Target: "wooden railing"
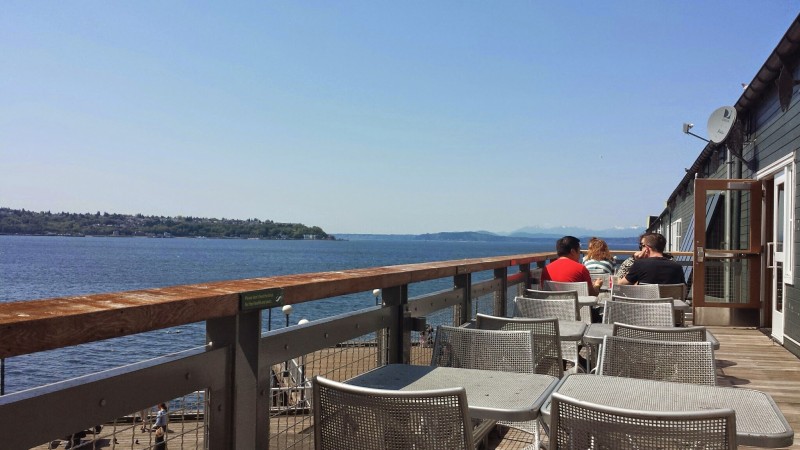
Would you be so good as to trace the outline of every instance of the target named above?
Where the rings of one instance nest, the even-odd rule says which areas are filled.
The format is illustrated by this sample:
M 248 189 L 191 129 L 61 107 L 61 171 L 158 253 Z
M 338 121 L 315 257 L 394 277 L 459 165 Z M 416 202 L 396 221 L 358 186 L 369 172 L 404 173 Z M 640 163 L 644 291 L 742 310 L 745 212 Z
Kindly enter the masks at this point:
M 206 322 L 206 346 L 71 380 L 0 397 L 0 424 L 4 448 L 30 448 L 95 424 L 110 423 L 148 406 L 199 391 L 205 392 L 204 423 L 198 448 L 286 448 L 296 444 L 276 441 L 277 432 L 270 429 L 276 368 L 282 364 L 288 374 L 290 360 L 302 361 L 302 378 L 324 372 L 323 364 L 308 363 L 312 355 L 334 348 L 348 348 L 354 341 L 376 343 L 378 335 L 386 345 L 371 345 L 369 356 L 356 366 L 340 369 L 342 379 L 379 364 L 412 361 L 413 353 L 425 350 L 412 342 L 412 335 L 422 329 L 427 315 L 450 308 L 453 325 L 471 319 L 474 299 L 491 296 L 491 313 L 505 315 L 514 290 L 528 288 L 539 267 L 555 255 L 551 253 L 530 254 L 404 265 L 231 281 L 0 304 L 0 359 L 193 323 Z M 242 308 L 243 301 L 262 293 L 277 306 L 296 304 L 367 291 L 381 289 L 382 305 L 262 334 L 262 308 Z M 454 288 L 409 299 L 408 288 L 411 284 L 450 278 Z M 490 272 L 485 281 L 473 282 L 473 274 Z M 301 385 L 289 394 L 304 393 Z M 170 448 L 182 448 L 178 442 L 171 441 Z

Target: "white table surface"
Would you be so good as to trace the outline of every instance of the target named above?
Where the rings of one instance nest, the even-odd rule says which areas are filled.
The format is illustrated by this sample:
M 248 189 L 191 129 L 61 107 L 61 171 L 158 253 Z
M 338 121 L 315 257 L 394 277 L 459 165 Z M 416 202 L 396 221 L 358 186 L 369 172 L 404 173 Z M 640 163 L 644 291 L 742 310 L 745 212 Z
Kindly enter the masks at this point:
M 474 418 L 513 421 L 527 421 L 536 419 L 540 413 L 540 409 L 558 382 L 557 378 L 545 375 L 443 367 L 390 364 L 365 373 L 346 382 L 349 384 L 372 388 L 392 390 L 426 390 L 456 387 L 465 387 L 470 414 Z
M 555 391 L 580 400 L 603 405 L 634 410 L 657 411 L 693 411 L 711 409 L 729 408 L 735 410 L 738 444 L 762 447 L 784 447 L 792 445 L 794 432 L 785 417 L 769 394 L 749 389 L 689 384 L 596 375 L 570 374 L 561 380 Z M 542 415 L 549 421 L 550 406 L 549 401 L 542 407 Z

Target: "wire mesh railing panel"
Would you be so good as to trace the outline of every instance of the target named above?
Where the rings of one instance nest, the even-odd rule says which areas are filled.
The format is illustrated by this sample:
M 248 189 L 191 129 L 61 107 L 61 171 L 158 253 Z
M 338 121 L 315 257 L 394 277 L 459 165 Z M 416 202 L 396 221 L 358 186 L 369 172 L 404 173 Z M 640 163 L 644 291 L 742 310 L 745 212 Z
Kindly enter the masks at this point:
M 410 364 L 417 365 L 429 365 L 431 360 L 436 328 L 440 325 L 446 325 L 450 326 L 454 325 L 453 321 L 454 311 L 454 307 L 448 307 L 434 312 L 425 316 L 426 323 L 426 327 L 424 331 L 411 331 L 411 349 Z
M 470 315 L 473 320 L 478 313 L 491 315 L 495 315 L 494 308 L 494 293 L 490 293 L 485 295 L 472 299 L 473 313 Z
M 206 391 L 197 391 L 184 396 L 167 401 L 160 405 L 131 413 L 112 421 L 84 428 L 69 435 L 54 437 L 47 442 L 32 448 L 37 450 L 58 448 L 63 445 L 67 449 L 73 448 L 88 449 L 173 449 L 207 449 L 208 418 L 204 411 L 209 411 L 209 396 Z
M 514 299 L 518 296 L 522 296 L 524 292 L 524 283 L 519 283 L 517 284 L 510 284 L 507 289 L 506 296 L 506 317 L 513 317 L 515 309 L 515 304 Z
M 386 359 L 385 346 L 385 330 L 380 330 L 376 333 L 370 333 L 300 357 L 271 366 L 270 435 L 270 448 L 281 449 L 302 449 L 313 448 L 313 423 L 311 407 L 311 381 L 317 374 L 336 381 L 344 381 L 382 365 Z
M 750 288 L 749 281 L 751 268 L 747 259 L 721 259 L 717 260 L 707 259 L 705 263 L 705 295 L 704 302 L 709 303 L 746 304 L 750 302 Z

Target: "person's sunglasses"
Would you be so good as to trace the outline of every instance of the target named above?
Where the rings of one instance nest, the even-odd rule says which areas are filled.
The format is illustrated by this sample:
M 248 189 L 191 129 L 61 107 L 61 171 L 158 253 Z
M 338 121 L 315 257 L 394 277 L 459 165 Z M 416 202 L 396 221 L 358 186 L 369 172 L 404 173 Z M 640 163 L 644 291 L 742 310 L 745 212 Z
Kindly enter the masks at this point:
M 646 248 L 647 246 L 647 245 L 640 242 L 639 245 L 639 250 L 643 250 L 645 246 Z

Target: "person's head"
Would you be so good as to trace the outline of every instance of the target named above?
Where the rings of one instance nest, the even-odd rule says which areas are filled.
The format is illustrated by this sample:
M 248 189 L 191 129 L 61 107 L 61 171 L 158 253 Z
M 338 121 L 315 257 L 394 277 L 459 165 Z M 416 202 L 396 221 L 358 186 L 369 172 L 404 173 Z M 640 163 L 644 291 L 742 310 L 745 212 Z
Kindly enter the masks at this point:
M 641 251 L 648 250 L 651 252 L 654 252 L 660 255 L 664 252 L 666 245 L 666 240 L 662 234 L 656 233 L 646 233 L 640 236 L 639 245 Z
M 579 259 L 580 255 L 580 241 L 578 238 L 571 236 L 565 236 L 556 241 L 556 252 L 559 257 L 573 257 L 573 259 Z
M 163 410 L 167 411 L 167 405 L 164 403 L 160 403 L 159 405 L 159 409 L 163 409 Z
M 589 242 L 588 247 L 586 254 L 586 258 L 596 260 L 611 260 L 612 256 L 609 250 L 607 243 L 603 240 L 593 236 Z

